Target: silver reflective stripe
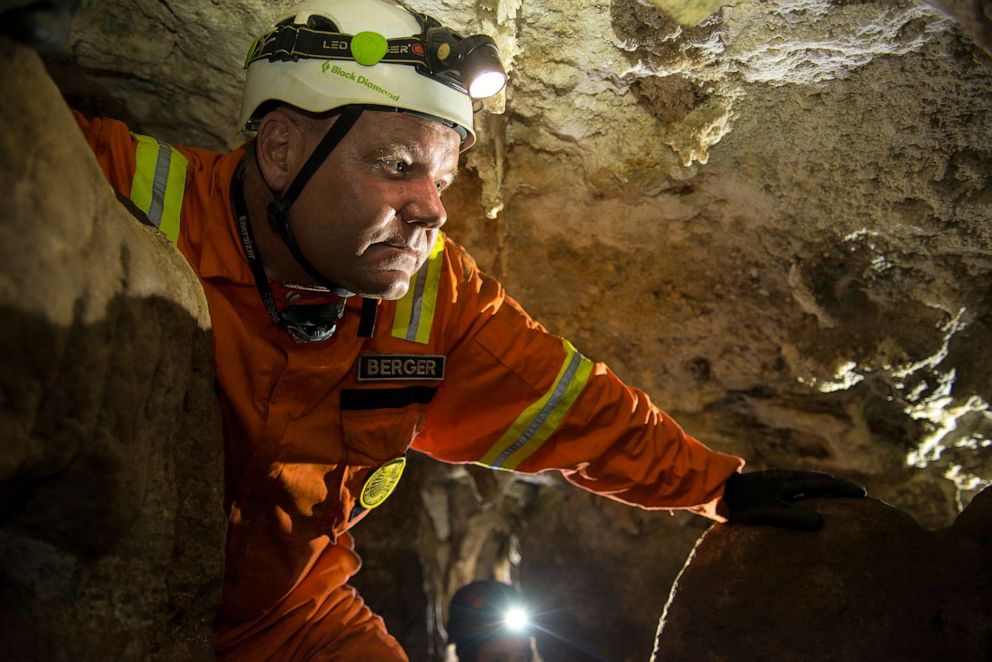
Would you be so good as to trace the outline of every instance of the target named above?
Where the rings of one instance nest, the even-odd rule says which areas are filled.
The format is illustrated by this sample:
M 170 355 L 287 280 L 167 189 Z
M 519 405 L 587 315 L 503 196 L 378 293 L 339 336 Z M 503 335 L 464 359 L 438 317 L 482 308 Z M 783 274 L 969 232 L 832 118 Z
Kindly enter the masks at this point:
M 430 259 L 422 265 L 416 281 L 414 295 L 411 312 L 411 318 L 405 339 L 409 341 L 415 341 L 418 333 L 424 291 L 426 286 L 427 279 L 427 272 L 430 266 Z
M 525 431 L 508 447 L 498 456 L 491 466 L 496 467 L 501 467 L 511 455 L 528 442 L 541 427 L 549 416 L 555 409 L 569 387 L 584 357 L 578 352 L 574 352 L 563 376 L 558 382 L 551 396 L 539 413 Z
M 172 152 L 171 146 L 159 142 L 156 164 L 152 184 L 152 194 L 147 215 L 150 222 L 156 227 L 160 227 L 164 208 L 165 195 L 169 177 Z
M 393 338 L 428 345 L 437 307 L 444 261 L 444 234 L 439 233 L 428 258 L 419 270 L 411 277 L 408 292 L 396 302 L 391 332 Z

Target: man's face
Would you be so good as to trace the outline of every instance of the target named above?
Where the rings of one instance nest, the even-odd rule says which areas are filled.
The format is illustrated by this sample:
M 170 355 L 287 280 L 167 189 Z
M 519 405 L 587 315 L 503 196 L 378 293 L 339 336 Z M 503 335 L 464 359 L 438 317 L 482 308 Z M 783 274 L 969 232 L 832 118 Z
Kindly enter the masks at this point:
M 459 133 L 437 122 L 404 113 L 366 110 L 307 184 L 288 214 L 291 226 L 305 257 L 337 286 L 359 294 L 399 299 L 407 292 L 409 280 L 427 258 L 447 217 L 440 195 L 456 176 L 460 141 Z M 329 127 L 329 120 L 307 134 L 307 156 Z

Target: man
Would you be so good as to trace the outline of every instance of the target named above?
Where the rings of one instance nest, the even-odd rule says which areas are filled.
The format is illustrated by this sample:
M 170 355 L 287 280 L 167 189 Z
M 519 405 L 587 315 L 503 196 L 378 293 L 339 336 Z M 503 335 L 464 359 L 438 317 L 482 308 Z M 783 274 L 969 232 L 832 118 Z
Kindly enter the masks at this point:
M 804 496 L 861 496 L 862 488 L 830 476 L 792 472 L 739 473 L 743 460 L 706 449 L 637 391 L 535 322 L 441 230 L 447 216 L 440 196 L 456 177 L 459 153 L 474 142 L 471 89 L 499 77 L 492 41 L 478 35 L 464 38 L 390 0 L 311 0 L 254 43 L 250 51 L 242 123 L 255 139 L 229 154 L 167 146 L 111 120 L 78 120 L 103 170 L 133 211 L 169 235 L 200 277 L 213 319 L 217 389 L 224 420 L 228 533 L 225 577 L 214 642 L 219 659 L 284 659 L 403 660 L 405 653 L 347 583 L 360 565 L 348 530 L 387 498 L 399 479 L 409 447 L 448 462 L 474 462 L 523 473 L 555 469 L 579 486 L 643 508 L 684 508 L 717 519 L 817 528 L 819 516 L 789 503 Z

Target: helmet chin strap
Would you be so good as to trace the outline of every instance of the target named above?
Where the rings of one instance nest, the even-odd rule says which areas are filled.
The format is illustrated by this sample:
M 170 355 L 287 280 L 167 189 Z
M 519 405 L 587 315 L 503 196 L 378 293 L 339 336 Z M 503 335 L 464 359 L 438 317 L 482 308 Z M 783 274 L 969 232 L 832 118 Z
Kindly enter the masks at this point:
M 281 196 L 269 203 L 267 210 L 267 216 L 270 227 L 277 232 L 297 263 L 319 284 L 339 296 L 347 297 L 355 294 L 337 286 L 321 273 L 304 255 L 296 239 L 289 222 L 288 212 L 310 179 L 359 118 L 362 112 L 362 106 L 345 106 L 336 120 L 318 144 L 293 181 Z
M 336 285 L 320 272 L 304 255 L 294 235 L 288 217 L 288 211 L 310 179 L 357 121 L 362 113 L 363 108 L 359 105 L 345 106 L 331 127 L 318 144 L 285 192 L 267 205 L 267 217 L 270 227 L 277 232 L 295 260 L 315 282 L 331 291 L 335 295 L 345 299 L 355 294 Z M 378 300 L 373 298 L 364 298 L 358 332 L 359 337 L 371 337 L 374 332 Z M 283 319 L 288 322 L 294 322 L 286 316 L 292 317 L 293 311 L 283 311 Z M 299 311 L 306 317 L 314 315 L 313 311 L 307 312 L 301 307 Z M 343 312 L 343 302 L 336 316 L 340 317 Z M 325 323 L 326 319 L 310 320 Z M 333 333 L 333 323 L 327 336 Z

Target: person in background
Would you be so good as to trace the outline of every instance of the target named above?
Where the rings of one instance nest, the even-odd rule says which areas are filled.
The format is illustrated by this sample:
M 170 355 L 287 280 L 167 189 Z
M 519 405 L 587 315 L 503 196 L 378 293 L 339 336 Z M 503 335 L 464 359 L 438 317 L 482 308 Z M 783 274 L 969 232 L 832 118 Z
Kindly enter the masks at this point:
M 450 603 L 447 629 L 447 641 L 453 646 L 458 662 L 534 662 L 535 656 L 532 628 L 526 606 L 520 594 L 510 585 L 491 580 L 473 582 L 462 587 L 454 594 Z

